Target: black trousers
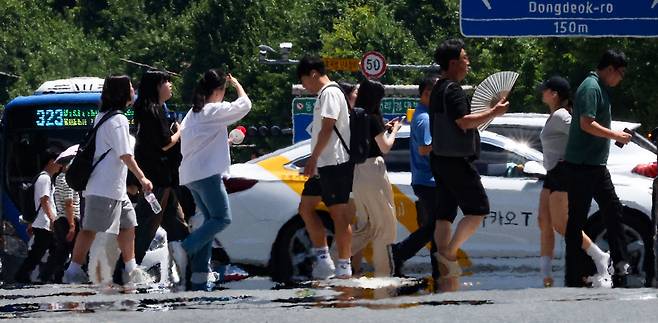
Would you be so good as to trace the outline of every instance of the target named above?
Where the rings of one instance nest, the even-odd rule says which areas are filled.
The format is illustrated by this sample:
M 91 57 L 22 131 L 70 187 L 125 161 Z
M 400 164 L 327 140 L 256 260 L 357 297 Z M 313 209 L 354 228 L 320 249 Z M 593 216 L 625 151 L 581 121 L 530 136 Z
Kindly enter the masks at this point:
M 137 217 L 138 226 L 135 229 L 135 255 L 137 263 L 141 262 L 152 241 L 155 236 L 157 229 L 161 226 L 167 233 L 167 241 L 181 241 L 189 235 L 189 229 L 179 203 L 176 190 L 172 188 L 157 187 L 152 190 L 154 194 L 164 209 L 158 214 L 154 214 L 148 202 L 141 196 L 135 209 Z M 166 202 L 163 200 L 166 196 Z
M 431 259 L 433 276 L 439 275 L 435 257 L 432 255 L 437 251 L 436 244 L 433 238 L 434 234 L 436 219 L 435 215 L 437 211 L 436 205 L 437 199 L 437 192 L 436 188 L 422 185 L 412 185 L 414 193 L 418 198 L 418 202 L 416 203 L 417 217 L 419 228 L 402 241 L 396 243 L 395 248 L 396 257 L 403 262 L 412 257 L 428 243 L 431 242 Z
M 592 275 L 594 267 L 590 257 L 582 249 L 582 236 L 581 232 L 585 226 L 593 197 L 599 206 L 601 216 L 604 222 L 607 232 L 607 239 L 610 247 L 611 257 L 615 264 L 627 260 L 627 253 L 625 240 L 623 235 L 622 206 L 617 195 L 608 170 L 605 166 L 578 165 L 566 162 L 569 177 L 568 190 L 569 212 L 565 238 L 566 243 L 565 270 L 565 285 L 569 287 L 578 287 L 583 286 L 583 277 Z
M 29 282 L 30 274 L 40 263 L 45 253 L 51 246 L 53 234 L 47 230 L 39 228 L 31 228 L 34 235 L 34 241 L 28 252 L 27 257 L 17 272 L 15 280 L 19 282 Z
M 64 217 L 60 217 L 54 222 L 53 229 L 53 242 L 49 251 L 49 256 L 46 267 L 41 272 L 42 281 L 49 282 L 61 283 L 65 268 L 74 246 L 76 238 L 80 228 L 78 218 L 74 219 L 75 223 L 75 234 L 72 241 L 67 241 L 66 237 L 67 237 L 69 230 L 68 220 Z
M 140 265 L 158 229 L 161 225 L 167 233 L 167 241 L 183 241 L 189 234 L 189 229 L 178 200 L 176 188 L 154 187 L 152 191 L 160 203 L 163 210 L 158 214 L 154 214 L 149 204 L 141 194 L 135 208 L 138 226 L 135 229 L 135 260 Z M 116 264 L 113 279 L 116 284 L 123 284 L 122 275 L 125 266 L 121 256 Z

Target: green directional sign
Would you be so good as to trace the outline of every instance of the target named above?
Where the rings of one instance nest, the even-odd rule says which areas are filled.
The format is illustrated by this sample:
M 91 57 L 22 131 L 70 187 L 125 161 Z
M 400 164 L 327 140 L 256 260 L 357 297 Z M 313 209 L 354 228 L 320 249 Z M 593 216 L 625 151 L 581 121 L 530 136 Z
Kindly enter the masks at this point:
M 406 114 L 406 110 L 409 108 L 415 108 L 420 99 L 417 98 L 383 98 L 381 105 L 382 114 L 385 115 L 391 114 L 398 115 L 402 115 Z
M 384 98 L 381 103 L 380 107 L 383 115 L 392 114 L 405 114 L 407 108 L 415 108 L 415 107 L 419 100 L 418 98 L 403 97 L 405 98 Z M 298 114 L 312 114 L 316 98 L 314 97 L 299 97 L 292 100 L 292 111 L 293 115 Z
M 310 126 L 312 119 L 313 109 L 316 101 L 316 97 L 298 97 L 293 99 L 292 104 L 293 132 L 293 142 L 298 142 L 310 138 Z M 399 116 L 406 115 L 407 108 L 415 108 L 419 100 L 418 98 L 407 97 L 399 98 L 394 98 L 384 98 L 381 103 L 381 109 L 383 117 L 389 119 Z
M 294 98 L 292 102 L 292 113 L 293 115 L 298 114 L 312 114 L 313 112 L 314 105 L 316 101 L 316 97 L 297 97 L 299 98 Z

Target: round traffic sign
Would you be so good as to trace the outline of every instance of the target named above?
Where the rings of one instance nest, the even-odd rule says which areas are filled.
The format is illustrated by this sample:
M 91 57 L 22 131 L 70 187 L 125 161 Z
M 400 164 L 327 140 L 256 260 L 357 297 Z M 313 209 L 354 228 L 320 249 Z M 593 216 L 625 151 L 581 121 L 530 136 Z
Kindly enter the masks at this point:
M 360 65 L 362 73 L 368 78 L 379 78 L 383 76 L 386 72 L 387 66 L 385 58 L 381 53 L 374 51 L 369 51 L 364 54 L 361 60 Z

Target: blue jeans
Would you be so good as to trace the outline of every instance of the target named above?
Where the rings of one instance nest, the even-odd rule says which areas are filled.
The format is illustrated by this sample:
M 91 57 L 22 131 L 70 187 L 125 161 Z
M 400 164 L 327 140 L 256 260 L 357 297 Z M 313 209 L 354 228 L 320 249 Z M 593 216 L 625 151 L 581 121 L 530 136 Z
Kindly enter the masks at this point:
M 190 268 L 193 273 L 209 273 L 209 261 L 211 257 L 212 243 L 215 235 L 227 227 L 231 222 L 231 215 L 227 193 L 220 175 L 214 175 L 203 179 L 186 184 L 192 194 L 197 207 L 205 216 L 205 220 L 202 226 L 189 234 L 182 244 L 190 259 Z

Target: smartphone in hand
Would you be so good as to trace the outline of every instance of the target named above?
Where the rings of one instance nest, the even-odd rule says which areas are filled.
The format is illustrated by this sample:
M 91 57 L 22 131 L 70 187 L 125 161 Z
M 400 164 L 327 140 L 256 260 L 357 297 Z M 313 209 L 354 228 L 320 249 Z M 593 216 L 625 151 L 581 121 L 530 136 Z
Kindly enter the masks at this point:
M 402 116 L 402 117 L 399 116 L 394 118 L 385 124 L 385 126 L 387 133 L 392 133 L 393 126 L 395 122 L 403 123 L 406 119 L 406 116 Z
M 627 128 L 626 127 L 623 131 L 631 135 L 631 139 L 632 138 L 634 134 L 633 131 Z M 616 141 L 615 144 L 617 146 L 620 148 L 624 148 L 622 147 L 626 144 Z

